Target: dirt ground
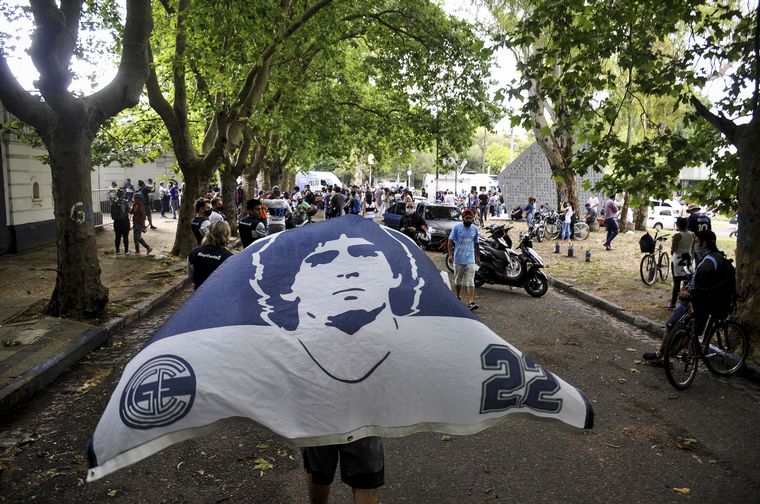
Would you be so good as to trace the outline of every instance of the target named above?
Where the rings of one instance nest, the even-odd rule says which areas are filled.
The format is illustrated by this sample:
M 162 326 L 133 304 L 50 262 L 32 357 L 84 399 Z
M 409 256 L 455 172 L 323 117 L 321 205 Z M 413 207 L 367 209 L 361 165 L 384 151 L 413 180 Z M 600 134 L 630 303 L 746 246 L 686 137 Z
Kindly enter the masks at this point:
M 574 257 L 567 257 L 568 243 L 550 240 L 540 243 L 534 239 L 534 248 L 546 262 L 546 272 L 548 276 L 563 280 L 585 291 L 617 304 L 633 314 L 642 315 L 654 320 L 664 322 L 670 313 L 665 307 L 670 300 L 673 283 L 671 275 L 664 282 L 658 278 L 654 285 L 648 286 L 641 281 L 639 270 L 642 254 L 639 248 L 639 239 L 644 233 L 640 231 L 619 234 L 613 241 L 612 251 L 605 251 L 603 244 L 606 238 L 606 231 L 602 229 L 596 232 L 591 232 L 586 240 L 574 241 Z M 508 221 L 507 224 L 515 227 L 509 233 L 516 248 L 520 234 L 528 230 L 525 223 Z M 718 245 L 729 257 L 734 258 L 735 239 L 720 239 Z M 591 262 L 585 262 L 586 250 L 591 250 Z M 556 243 L 560 244 L 561 253 L 557 255 L 554 251 Z M 670 241 L 666 241 L 665 250 L 670 252 Z M 504 221 L 493 220 L 488 223 L 500 224 Z

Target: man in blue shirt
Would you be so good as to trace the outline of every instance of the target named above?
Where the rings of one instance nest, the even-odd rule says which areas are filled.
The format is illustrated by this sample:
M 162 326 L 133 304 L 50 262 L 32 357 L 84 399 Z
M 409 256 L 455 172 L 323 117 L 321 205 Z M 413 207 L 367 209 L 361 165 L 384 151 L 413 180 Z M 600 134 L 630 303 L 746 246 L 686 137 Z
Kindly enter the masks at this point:
M 526 220 L 529 231 L 532 227 L 532 223 L 535 212 L 535 198 L 529 196 L 528 200 L 528 204 L 523 208 L 523 210 Z
M 475 310 L 479 307 L 475 302 L 475 290 L 474 283 L 475 265 L 480 265 L 478 242 L 478 227 L 474 225 L 474 211 L 467 209 L 462 212 L 462 223 L 457 223 L 453 228 L 450 234 L 448 244 L 448 257 L 453 257 L 455 277 L 455 290 L 458 298 L 461 299 L 461 288 L 466 286 L 470 310 Z

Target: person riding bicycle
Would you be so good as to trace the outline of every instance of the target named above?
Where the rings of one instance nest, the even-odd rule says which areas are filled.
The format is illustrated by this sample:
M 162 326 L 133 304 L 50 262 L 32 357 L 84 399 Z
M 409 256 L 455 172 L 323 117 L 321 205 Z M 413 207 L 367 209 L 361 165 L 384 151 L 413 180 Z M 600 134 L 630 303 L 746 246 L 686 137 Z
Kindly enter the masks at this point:
M 658 351 L 644 353 L 642 357 L 652 365 L 663 366 L 663 360 L 662 356 L 667 338 L 674 325 L 688 312 L 690 302 L 695 318 L 695 334 L 701 335 L 705 327 L 710 314 L 715 312 L 719 301 L 711 294 L 720 281 L 719 271 L 725 259 L 725 254 L 718 249 L 716 243 L 716 235 L 710 230 L 697 231 L 694 237 L 694 261 L 697 265 L 685 289 L 679 293 L 678 297 L 682 301 L 672 314 L 666 323 L 665 332 Z
M 414 204 L 411 202 L 407 202 L 405 214 L 401 218 L 399 228 L 401 232 L 408 236 L 419 245 L 419 240 L 417 234 L 422 232 L 426 232 L 428 227 L 424 218 L 417 212 L 415 210 Z

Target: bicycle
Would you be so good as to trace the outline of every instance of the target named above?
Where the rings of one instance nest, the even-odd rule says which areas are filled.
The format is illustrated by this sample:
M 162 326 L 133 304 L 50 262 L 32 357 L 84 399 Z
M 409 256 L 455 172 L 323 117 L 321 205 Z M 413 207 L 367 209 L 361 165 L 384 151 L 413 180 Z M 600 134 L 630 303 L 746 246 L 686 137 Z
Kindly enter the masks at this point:
M 719 376 L 731 376 L 744 366 L 749 350 L 749 340 L 747 335 L 738 323 L 725 317 L 721 318 L 710 316 L 706 325 L 701 343 L 695 331 L 695 317 L 689 302 L 689 309 L 673 327 L 665 343 L 663 357 L 666 376 L 671 385 L 681 391 L 689 387 L 696 377 L 698 362 L 702 360 L 710 372 Z
M 658 274 L 663 282 L 668 278 L 670 270 L 670 257 L 668 252 L 664 251 L 663 246 L 669 235 L 662 236 L 658 236 L 660 230 L 656 231 L 654 240 L 657 244 L 657 248 L 652 247 L 651 250 L 641 250 L 646 254 L 641 258 L 640 269 L 640 275 L 642 280 L 646 285 L 650 286 L 654 284 Z
M 590 229 L 587 223 L 581 221 L 577 221 L 573 228 L 573 235 L 574 239 L 579 240 L 584 240 L 588 238 Z

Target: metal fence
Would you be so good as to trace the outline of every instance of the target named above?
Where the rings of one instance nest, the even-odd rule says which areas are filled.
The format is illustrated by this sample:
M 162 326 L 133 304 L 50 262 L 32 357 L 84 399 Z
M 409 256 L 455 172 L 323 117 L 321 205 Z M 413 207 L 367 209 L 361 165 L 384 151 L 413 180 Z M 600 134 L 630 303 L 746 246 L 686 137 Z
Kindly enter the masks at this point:
M 112 224 L 111 211 L 111 194 L 109 189 L 94 189 L 92 192 L 92 200 L 87 212 L 87 218 L 92 222 L 95 227 L 101 227 Z

